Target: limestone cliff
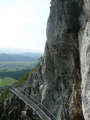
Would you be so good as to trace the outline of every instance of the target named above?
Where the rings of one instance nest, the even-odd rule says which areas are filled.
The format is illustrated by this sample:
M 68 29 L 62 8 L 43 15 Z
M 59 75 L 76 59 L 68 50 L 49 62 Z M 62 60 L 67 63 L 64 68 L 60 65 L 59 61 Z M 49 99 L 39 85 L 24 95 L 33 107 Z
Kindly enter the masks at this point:
M 85 40 L 86 33 L 85 33 L 88 20 L 89 20 L 89 0 L 51 0 L 50 14 L 48 20 L 46 34 L 47 32 L 47 40 L 44 55 L 40 64 L 40 66 L 37 72 L 33 73 L 28 79 L 30 86 L 30 94 L 34 96 L 38 101 L 42 103 L 56 116 L 57 120 L 84 120 L 83 113 L 85 113 L 84 110 L 82 99 L 84 97 L 85 85 L 86 85 L 84 79 L 83 72 L 85 72 L 84 66 L 86 61 L 82 58 L 86 55 L 82 53 L 88 49 L 84 50 Z M 81 87 L 81 83 L 82 85 L 82 90 Z
M 82 54 L 83 38 L 83 34 L 84 34 L 89 17 L 89 1 L 87 0 L 52 0 L 51 3 L 50 13 L 47 25 L 47 29 L 46 31 L 47 35 L 47 39 L 44 56 L 38 73 L 37 74 L 37 79 L 33 77 L 33 84 L 36 86 L 33 86 L 34 90 L 37 91 L 37 86 L 41 95 L 41 102 L 56 116 L 58 120 L 74 120 L 81 119 L 83 120 L 82 105 L 82 92 L 81 87 L 82 81 L 81 74 L 82 62 L 80 62 L 80 54 Z
M 47 41 L 45 49 L 44 58 L 43 56 L 42 64 L 40 68 L 40 72 L 39 72 L 41 77 L 38 78 L 39 86 L 39 88 L 44 88 L 40 90 L 41 94 L 41 102 L 45 105 L 46 105 L 49 110 L 56 116 L 58 120 L 73 120 L 77 119 L 81 117 L 83 119 L 82 111 L 81 96 L 81 83 L 80 66 L 79 39 L 81 42 L 81 35 L 85 26 L 86 22 L 85 20 L 84 5 L 84 1 L 80 0 L 52 0 L 51 3 L 51 9 L 47 25 Z

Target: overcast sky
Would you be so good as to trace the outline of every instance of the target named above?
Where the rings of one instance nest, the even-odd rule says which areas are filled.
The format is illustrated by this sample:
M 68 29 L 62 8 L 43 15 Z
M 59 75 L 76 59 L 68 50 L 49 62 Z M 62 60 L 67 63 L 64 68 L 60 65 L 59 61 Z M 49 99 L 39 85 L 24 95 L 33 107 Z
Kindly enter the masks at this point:
M 46 25 L 49 13 L 49 6 L 50 0 L 0 0 L 0 48 L 13 48 L 26 49 L 30 51 L 37 52 L 43 52 L 46 39 Z

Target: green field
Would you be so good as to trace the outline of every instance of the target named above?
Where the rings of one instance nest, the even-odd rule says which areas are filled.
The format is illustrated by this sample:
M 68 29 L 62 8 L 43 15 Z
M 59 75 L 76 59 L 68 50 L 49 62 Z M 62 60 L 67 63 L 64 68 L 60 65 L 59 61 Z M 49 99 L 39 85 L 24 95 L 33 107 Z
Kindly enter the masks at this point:
M 3 87 L 9 86 L 14 84 L 16 87 L 20 85 L 26 81 L 30 74 L 32 74 L 32 72 L 34 72 L 38 71 L 38 70 L 40 66 L 39 62 L 29 73 L 28 71 L 25 75 L 24 74 L 20 80 L 18 80 L 18 81 L 10 77 L 6 77 L 2 79 L 0 79 L 0 85 L 1 89 Z M 3 103 L 6 98 L 10 98 L 12 96 L 11 92 L 10 92 L 6 89 L 5 89 L 1 92 L 0 99 L 0 103 Z
M 33 61 L 0 61 L 0 79 L 7 77 L 9 77 L 19 80 L 22 76 L 28 72 L 34 67 L 36 66 L 36 65 L 39 61 L 40 60 L 35 60 Z
M 18 81 L 10 77 L 6 77 L 2 79 L 0 79 L 0 87 L 2 87 L 9 86 L 17 82 Z
M 8 62 L 4 61 L 6 62 L 0 61 L 0 72 L 14 72 L 22 70 L 30 69 L 31 68 L 35 65 L 36 65 L 38 61 L 36 60 L 34 61 L 30 61 L 32 62 L 28 61 L 27 62 L 21 61 L 6 61 Z

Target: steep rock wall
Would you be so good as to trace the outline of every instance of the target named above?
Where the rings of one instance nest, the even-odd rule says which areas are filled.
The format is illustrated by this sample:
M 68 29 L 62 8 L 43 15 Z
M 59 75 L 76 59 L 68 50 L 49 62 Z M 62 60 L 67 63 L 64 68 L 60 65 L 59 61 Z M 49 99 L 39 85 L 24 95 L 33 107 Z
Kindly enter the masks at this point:
M 84 119 L 83 117 L 82 110 L 81 89 L 81 84 L 80 63 L 80 50 L 82 46 L 81 45 L 84 31 L 88 17 L 88 12 L 87 5 L 88 1 L 78 0 L 52 0 L 51 3 L 50 13 L 47 25 L 47 39 L 44 56 L 38 73 L 37 74 L 38 77 L 33 80 L 34 87 L 33 85 L 33 87 L 37 92 L 36 87 L 38 86 L 41 97 L 40 100 L 57 118 L 59 120 L 71 120 Z
M 85 77 L 83 73 L 87 73 L 85 67 L 86 63 L 85 62 L 86 56 L 85 58 L 88 47 L 84 50 L 86 41 L 87 41 L 86 35 L 87 35 L 86 31 L 88 27 L 87 23 L 89 19 L 89 0 L 51 0 L 50 14 L 48 20 L 46 34 L 47 32 L 47 39 L 44 56 L 43 57 L 39 67 L 38 71 L 32 74 L 28 79 L 30 86 L 30 94 L 34 96 L 38 101 L 42 103 L 56 116 L 57 120 L 76 120 L 81 119 L 79 120 L 84 120 L 83 116 L 83 112 L 86 120 L 87 120 L 85 105 L 84 101 L 82 102 L 83 99 L 86 93 L 85 90 L 86 86 Z M 81 87 L 81 83 L 82 85 L 82 90 Z M 83 107 L 83 111 L 82 113 L 82 109 Z
M 81 53 L 80 51 L 81 55 L 80 53 L 81 58 L 80 56 L 81 60 L 81 66 L 82 80 L 82 105 L 83 111 L 85 118 L 85 120 L 89 120 L 90 118 L 90 104 L 89 106 L 90 102 L 90 22 L 88 22 L 86 26 L 86 30 L 85 28 L 83 39 L 82 42 Z
M 82 40 L 80 44 L 80 54 L 81 66 L 82 82 L 82 103 L 83 113 L 85 117 L 85 120 L 89 120 L 90 118 L 90 104 L 89 106 L 90 102 L 90 0 L 86 0 L 85 3 L 85 9 L 87 17 L 87 22 L 85 27 L 83 37 L 82 35 Z

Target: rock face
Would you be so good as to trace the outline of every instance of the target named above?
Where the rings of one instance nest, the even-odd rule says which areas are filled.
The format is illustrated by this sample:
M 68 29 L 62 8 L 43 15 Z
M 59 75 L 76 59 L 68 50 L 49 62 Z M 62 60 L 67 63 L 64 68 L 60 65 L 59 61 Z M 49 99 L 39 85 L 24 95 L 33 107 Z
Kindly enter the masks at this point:
M 81 66 L 82 70 L 81 68 L 82 78 L 82 106 L 83 104 L 82 108 L 83 106 L 83 111 L 85 118 L 85 120 L 90 120 L 90 22 L 87 22 L 86 29 L 85 29 L 83 38 L 82 42 L 81 53 L 81 58 L 80 56 L 81 60 L 81 64 L 82 68 Z
M 35 81 L 34 77 L 33 84 L 36 86 L 32 87 L 37 91 L 36 89 L 37 85 L 39 89 L 41 97 L 41 102 L 56 116 L 58 120 L 72 120 L 81 119 L 83 120 L 82 108 L 81 95 L 81 84 L 80 63 L 80 46 L 82 41 L 83 31 L 85 29 L 86 23 L 86 17 L 87 9 L 85 9 L 85 3 L 83 3 L 87 1 L 79 0 L 52 0 L 51 3 L 51 8 L 50 14 L 47 25 L 47 39 L 44 56 L 39 70 L 37 79 Z M 37 80 L 37 84 L 34 83 L 36 83 Z
M 23 103 L 25 102 L 23 102 L 14 95 L 9 99 L 6 99 L 3 104 L 0 104 L 0 120 L 18 120 L 16 119 L 21 120 L 40 120 L 40 119 L 37 115 L 36 113 L 35 115 L 35 111 L 34 113 L 31 108 L 27 108 L 29 107 Z
M 2 104 L 0 104 L 0 120 L 18 120 L 16 119 L 21 120 L 22 119 L 23 120 L 27 120 L 23 118 L 21 114 L 21 111 L 24 110 L 25 106 L 23 102 L 18 99 L 14 96 L 13 95 L 12 99 L 8 100 L 9 99 L 5 100 L 6 101 Z
M 58 120 L 84 120 L 83 114 L 84 112 L 85 120 L 88 120 L 86 113 L 86 100 L 82 101 L 84 97 L 88 99 L 89 101 L 89 97 L 85 97 L 86 94 L 90 92 L 86 90 L 87 82 L 89 79 L 89 55 L 90 43 L 89 36 L 90 32 L 87 32 L 87 28 L 89 30 L 90 22 L 88 25 L 89 15 L 89 0 L 51 0 L 50 14 L 48 20 L 46 34 L 47 32 L 47 40 L 45 50 L 45 52 L 39 68 L 37 72 L 32 74 L 28 79 L 30 83 L 30 94 L 34 96 L 38 101 L 42 103 L 54 114 L 57 119 Z M 90 96 L 89 93 L 88 96 Z
M 84 120 L 83 114 L 85 109 L 83 107 L 83 113 L 82 112 L 82 104 L 83 90 L 81 88 L 81 84 L 86 83 L 84 82 L 83 71 L 83 67 L 85 63 L 84 63 L 82 59 L 86 56 L 83 53 L 85 44 L 85 40 L 83 39 L 86 27 L 89 17 L 89 0 L 52 0 L 51 3 L 50 13 L 47 25 L 47 39 L 44 56 L 38 73 L 37 74 L 37 79 L 33 77 L 33 82 L 32 80 L 33 88 L 36 92 L 37 91 L 36 87 L 40 93 L 41 96 L 40 101 L 56 116 L 58 120 L 76 120 L 81 119 L 79 120 Z M 84 90 L 85 85 L 84 87 L 82 86 Z

